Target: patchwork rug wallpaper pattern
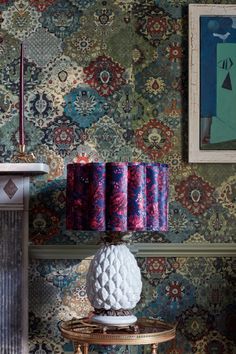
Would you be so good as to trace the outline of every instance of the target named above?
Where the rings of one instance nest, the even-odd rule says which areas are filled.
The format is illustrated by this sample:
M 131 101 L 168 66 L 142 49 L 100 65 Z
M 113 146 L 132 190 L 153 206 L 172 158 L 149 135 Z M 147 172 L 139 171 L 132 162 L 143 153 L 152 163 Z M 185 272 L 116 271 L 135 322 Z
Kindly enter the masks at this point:
M 139 258 L 138 262 L 142 272 L 143 280 L 143 289 L 141 299 L 135 310 L 138 317 L 144 316 L 157 318 L 172 322 L 177 322 L 178 333 L 175 341 L 160 345 L 159 353 L 164 354 L 236 354 L 235 337 L 235 314 L 236 310 L 235 297 L 235 286 L 236 274 L 235 259 L 227 258 L 154 258 Z M 68 353 L 73 353 L 73 346 L 61 338 L 57 325 L 58 321 L 86 316 L 92 309 L 86 296 L 85 283 L 90 260 L 86 259 L 81 261 L 75 260 L 57 260 L 53 261 L 35 260 L 31 263 L 30 276 L 30 354 L 53 353 L 57 354 Z M 111 347 L 100 347 L 90 346 L 91 352 L 102 354 L 108 353 L 131 354 L 146 354 L 151 352 L 149 346 Z
M 170 205 L 169 232 L 165 234 L 155 233 L 133 234 L 133 240 L 140 242 L 236 242 L 236 164 L 221 165 L 187 164 L 187 24 L 187 0 L 63 0 L 0 0 L 0 162 L 10 162 L 18 143 L 18 93 L 20 43 L 24 41 L 26 54 L 25 67 L 25 124 L 27 148 L 35 153 L 38 161 L 46 162 L 50 167 L 49 177 L 36 178 L 31 185 L 30 242 L 36 245 L 97 243 L 99 234 L 70 232 L 65 229 L 65 188 L 66 166 L 71 161 L 158 161 L 170 164 Z M 142 299 L 137 309 L 138 315 L 157 316 L 166 320 L 179 321 L 179 333 L 175 345 L 167 344 L 161 352 L 166 353 L 233 353 L 233 342 L 235 330 L 235 295 L 233 285 L 235 281 L 235 260 L 216 258 L 168 258 L 148 258 L 139 260 L 143 275 L 144 285 Z M 30 336 L 30 353 L 68 353 L 73 350 L 60 336 L 57 327 L 58 320 L 87 313 L 90 309 L 85 292 L 85 277 L 88 261 L 32 261 L 30 276 L 31 291 Z M 129 353 L 130 348 L 102 349 L 102 351 Z M 137 348 L 131 353 L 139 353 Z

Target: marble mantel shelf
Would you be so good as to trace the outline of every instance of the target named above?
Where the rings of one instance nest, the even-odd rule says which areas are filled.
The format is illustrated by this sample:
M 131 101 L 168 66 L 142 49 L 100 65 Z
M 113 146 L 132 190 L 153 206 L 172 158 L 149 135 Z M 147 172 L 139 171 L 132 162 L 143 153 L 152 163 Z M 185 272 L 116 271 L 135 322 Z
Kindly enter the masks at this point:
M 49 172 L 49 166 L 43 163 L 0 163 L 0 175 L 10 175 L 8 174 L 15 175 L 25 175 L 25 176 L 45 174 Z

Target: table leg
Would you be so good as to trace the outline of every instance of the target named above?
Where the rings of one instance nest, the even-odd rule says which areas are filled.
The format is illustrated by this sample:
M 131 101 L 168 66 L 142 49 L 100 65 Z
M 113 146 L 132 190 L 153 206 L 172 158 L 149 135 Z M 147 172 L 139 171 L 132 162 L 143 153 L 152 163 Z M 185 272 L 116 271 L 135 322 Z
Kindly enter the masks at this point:
M 89 346 L 86 342 L 84 345 L 83 343 L 83 354 L 88 354 L 88 350 Z
M 158 350 L 158 345 L 156 344 L 152 344 L 151 347 L 151 354 L 158 354 L 157 348 Z

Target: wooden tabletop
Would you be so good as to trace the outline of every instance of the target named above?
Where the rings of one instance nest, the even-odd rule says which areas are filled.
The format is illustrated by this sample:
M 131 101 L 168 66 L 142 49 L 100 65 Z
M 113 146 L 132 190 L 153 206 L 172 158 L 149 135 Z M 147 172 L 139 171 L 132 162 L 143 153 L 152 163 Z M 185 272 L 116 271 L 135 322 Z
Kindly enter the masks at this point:
M 141 318 L 134 325 L 126 327 L 107 327 L 103 325 L 93 323 L 87 318 L 83 318 L 81 319 L 74 319 L 70 321 L 62 321 L 59 326 L 62 336 L 74 342 L 82 344 L 84 343 L 89 344 L 114 345 L 132 345 L 157 344 L 174 339 L 176 334 L 176 325 L 166 323 L 155 319 Z

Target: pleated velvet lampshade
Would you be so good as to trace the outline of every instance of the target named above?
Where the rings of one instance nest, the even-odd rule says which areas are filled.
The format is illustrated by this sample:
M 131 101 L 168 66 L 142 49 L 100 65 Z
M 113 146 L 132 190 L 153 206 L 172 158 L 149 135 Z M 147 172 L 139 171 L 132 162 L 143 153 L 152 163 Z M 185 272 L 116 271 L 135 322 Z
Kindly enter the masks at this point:
M 97 252 L 91 262 L 87 278 L 87 291 L 88 297 L 95 309 L 94 321 L 105 324 L 114 325 L 130 324 L 136 322 L 136 317 L 132 315 L 130 311 L 139 301 L 142 287 L 140 270 L 134 257 L 125 244 L 117 241 L 117 234 L 121 234 L 120 239 L 128 231 L 167 231 L 168 225 L 168 168 L 167 164 L 151 163 L 143 163 L 113 162 L 111 163 L 90 163 L 84 164 L 76 163 L 67 165 L 67 229 L 79 230 L 105 231 L 110 234 L 111 244 L 105 244 Z M 116 242 L 112 237 L 112 233 L 116 233 Z

